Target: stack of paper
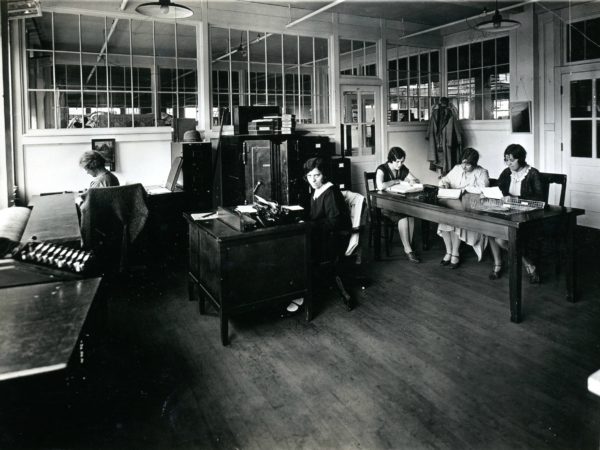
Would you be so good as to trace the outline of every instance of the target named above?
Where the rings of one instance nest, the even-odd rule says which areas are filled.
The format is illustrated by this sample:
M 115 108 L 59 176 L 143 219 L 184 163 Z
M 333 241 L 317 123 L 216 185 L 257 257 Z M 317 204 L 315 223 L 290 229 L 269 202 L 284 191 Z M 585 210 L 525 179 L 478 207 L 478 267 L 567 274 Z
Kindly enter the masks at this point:
M 408 182 L 403 181 L 400 183 L 392 186 L 388 188 L 388 191 L 392 192 L 406 194 L 404 193 L 418 192 L 423 191 L 423 185 L 419 183 L 412 184 Z
M 482 192 L 485 198 L 498 199 L 502 199 L 503 195 L 499 187 L 495 186 L 496 187 L 486 187 L 482 188 Z
M 451 199 L 459 199 L 461 195 L 462 191 L 461 189 L 455 189 L 439 188 L 438 191 L 438 198 Z

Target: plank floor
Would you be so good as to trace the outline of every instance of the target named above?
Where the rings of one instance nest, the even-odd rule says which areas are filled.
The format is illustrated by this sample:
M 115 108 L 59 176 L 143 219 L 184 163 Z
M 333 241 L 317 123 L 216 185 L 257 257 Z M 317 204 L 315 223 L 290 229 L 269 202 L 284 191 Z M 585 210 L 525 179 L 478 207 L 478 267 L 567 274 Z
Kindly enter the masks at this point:
M 423 264 L 410 264 L 396 245 L 392 257 L 378 263 L 367 257 L 348 284 L 359 304 L 348 313 L 334 290 L 319 290 L 317 314 L 311 323 L 305 323 L 301 315 L 282 318 L 280 310 L 266 310 L 233 319 L 230 326 L 231 346 L 220 345 L 218 318 L 213 311 L 201 317 L 197 303 L 188 302 L 184 263 L 172 264 L 169 270 L 142 274 L 103 287 L 108 304 L 107 338 L 90 352 L 92 361 L 85 381 L 62 392 L 60 377 L 44 377 L 3 387 L 4 399 L 0 414 L 0 448 L 173 449 L 598 449 L 600 433 L 600 399 L 587 391 L 587 377 L 600 368 L 600 274 L 598 233 L 579 231 L 580 300 L 574 304 L 564 301 L 564 276 L 554 277 L 552 265 L 543 266 L 543 285 L 524 285 L 523 322 L 515 325 L 509 321 L 507 277 L 489 282 L 490 256 L 478 264 L 473 253 L 463 247 L 463 265 L 454 271 L 438 265 L 443 253 L 437 241 L 432 249 L 422 253 Z

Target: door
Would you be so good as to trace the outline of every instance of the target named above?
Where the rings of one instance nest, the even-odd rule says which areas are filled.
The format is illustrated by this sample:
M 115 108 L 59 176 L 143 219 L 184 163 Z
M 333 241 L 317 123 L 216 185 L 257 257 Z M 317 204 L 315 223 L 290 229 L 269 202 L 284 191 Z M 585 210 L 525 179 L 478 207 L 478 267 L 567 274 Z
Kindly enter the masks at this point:
M 373 171 L 379 160 L 381 129 L 380 131 L 381 113 L 379 104 L 380 92 L 380 86 L 359 86 L 343 85 L 340 90 L 342 94 L 341 99 L 341 133 L 340 140 L 343 154 L 351 160 L 353 190 L 364 192 L 364 188 L 354 188 L 354 186 L 363 186 L 364 182 L 362 174 L 364 170 Z
M 578 224 L 600 229 L 600 105 L 597 100 L 600 92 L 600 71 L 586 72 L 564 74 L 562 81 L 563 92 L 562 103 L 562 156 L 563 172 L 567 174 L 567 187 L 565 205 L 585 209 L 587 214 L 578 218 Z

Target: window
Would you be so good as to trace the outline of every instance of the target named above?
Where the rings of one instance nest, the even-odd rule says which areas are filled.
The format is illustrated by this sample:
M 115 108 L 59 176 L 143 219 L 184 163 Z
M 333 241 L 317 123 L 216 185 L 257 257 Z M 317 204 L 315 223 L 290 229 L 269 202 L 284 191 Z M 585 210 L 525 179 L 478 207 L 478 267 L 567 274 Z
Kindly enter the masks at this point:
M 387 53 L 388 69 L 388 123 L 404 122 L 425 121 L 429 119 L 429 113 L 433 104 L 437 103 L 440 97 L 440 83 L 439 62 L 440 52 L 413 48 L 413 47 L 389 45 Z
M 459 109 L 459 119 L 486 120 L 509 119 L 510 84 L 509 37 L 502 37 L 464 45 L 447 49 L 447 97 Z
M 344 39 L 340 38 L 339 41 L 340 74 L 354 76 L 377 76 L 377 67 L 376 63 L 377 57 L 377 47 L 375 42 L 369 42 L 356 40 Z
M 567 62 L 587 61 L 600 58 L 600 17 L 598 18 L 583 20 L 567 24 L 566 28 L 567 46 Z
M 29 129 L 39 129 L 95 127 L 142 127 L 168 125 L 173 118 L 196 118 L 198 96 L 197 77 L 196 27 L 179 24 L 54 13 L 45 13 L 42 17 L 26 19 L 26 34 L 29 122 Z
M 281 107 L 283 113 L 295 115 L 296 123 L 329 123 L 329 64 L 327 39 L 321 38 L 212 27 L 210 29 L 212 76 L 211 82 L 213 126 L 218 125 L 221 116 L 225 125 L 231 125 L 231 114 L 223 114 L 227 111 L 231 112 L 236 105 L 272 105 Z

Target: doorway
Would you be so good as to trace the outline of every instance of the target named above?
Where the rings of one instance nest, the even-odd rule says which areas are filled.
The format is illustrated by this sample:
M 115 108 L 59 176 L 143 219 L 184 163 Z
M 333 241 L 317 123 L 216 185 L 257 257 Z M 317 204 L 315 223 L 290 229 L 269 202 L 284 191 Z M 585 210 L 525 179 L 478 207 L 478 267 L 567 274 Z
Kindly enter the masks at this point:
M 341 94 L 341 112 L 340 139 L 342 155 L 351 159 L 352 165 L 352 186 L 359 186 L 363 188 L 352 190 L 364 191 L 364 182 L 362 174 L 365 170 L 373 172 L 380 158 L 381 140 L 381 109 L 379 104 L 380 94 L 380 86 L 342 85 L 340 89 Z
M 597 98 L 600 93 L 600 71 L 583 72 L 564 74 L 562 78 L 563 95 L 562 100 L 562 158 L 563 172 L 567 174 L 566 206 L 586 209 L 586 215 L 578 218 L 578 224 L 600 229 L 600 105 Z

